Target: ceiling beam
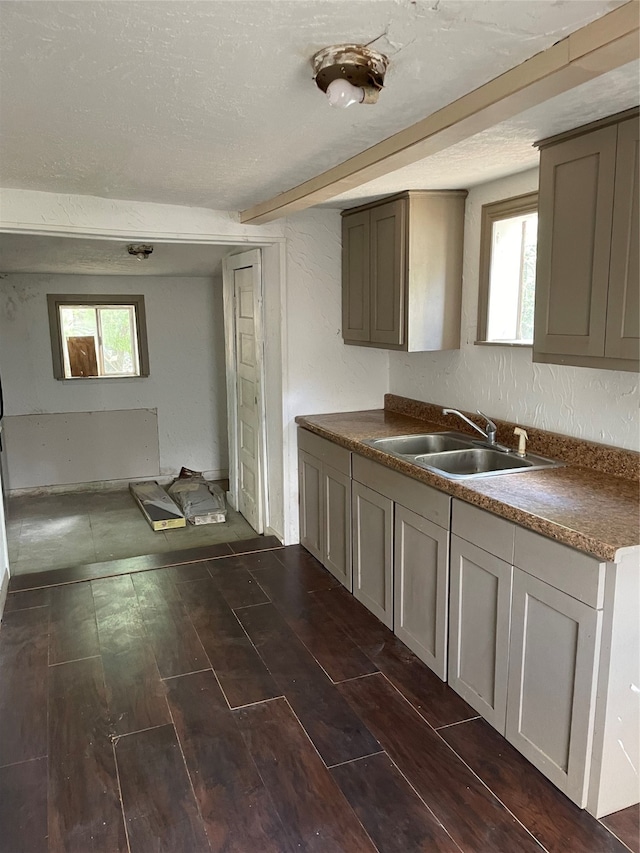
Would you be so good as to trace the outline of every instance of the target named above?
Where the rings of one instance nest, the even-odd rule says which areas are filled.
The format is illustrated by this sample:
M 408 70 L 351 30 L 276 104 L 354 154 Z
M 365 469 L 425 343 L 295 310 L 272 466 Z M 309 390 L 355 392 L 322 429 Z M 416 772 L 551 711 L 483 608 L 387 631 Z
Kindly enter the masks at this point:
M 361 185 L 441 151 L 539 104 L 639 58 L 640 54 L 639 28 L 640 16 L 640 0 L 631 1 L 571 34 L 559 42 L 413 125 L 296 187 L 243 211 L 240 218 L 243 224 L 263 224 L 321 203 Z

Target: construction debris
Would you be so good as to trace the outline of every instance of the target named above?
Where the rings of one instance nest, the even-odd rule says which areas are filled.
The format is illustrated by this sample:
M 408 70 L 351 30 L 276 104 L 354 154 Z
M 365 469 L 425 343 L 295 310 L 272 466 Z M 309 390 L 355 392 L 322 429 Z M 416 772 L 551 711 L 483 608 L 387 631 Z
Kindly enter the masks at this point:
M 219 486 L 204 479 L 202 473 L 183 468 L 177 480 L 169 487 L 168 492 L 182 510 L 189 523 L 199 525 L 225 522 L 227 513 L 224 492 Z
M 154 531 L 160 531 L 168 529 L 181 528 L 186 526 L 185 516 L 164 489 L 155 481 L 129 483 L 130 491 L 140 507 L 143 514 Z

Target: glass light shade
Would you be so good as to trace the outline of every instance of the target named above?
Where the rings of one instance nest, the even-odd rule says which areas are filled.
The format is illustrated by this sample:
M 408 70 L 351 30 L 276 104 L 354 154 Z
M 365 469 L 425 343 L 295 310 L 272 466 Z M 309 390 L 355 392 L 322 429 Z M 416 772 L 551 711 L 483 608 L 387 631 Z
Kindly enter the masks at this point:
M 355 103 L 361 103 L 364 98 L 364 90 L 360 87 L 355 86 L 345 79 L 339 78 L 332 81 L 327 88 L 326 93 L 330 105 L 334 107 L 345 108 Z

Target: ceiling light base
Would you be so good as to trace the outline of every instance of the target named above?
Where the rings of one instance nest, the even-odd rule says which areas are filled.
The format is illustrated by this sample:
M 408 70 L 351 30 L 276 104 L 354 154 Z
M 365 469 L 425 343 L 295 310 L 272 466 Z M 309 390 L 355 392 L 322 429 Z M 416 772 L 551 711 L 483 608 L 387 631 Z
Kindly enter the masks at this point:
M 153 251 L 153 245 L 147 244 L 131 244 L 127 246 L 127 248 L 129 254 L 136 257 L 139 260 L 147 260 Z
M 379 93 L 383 87 L 385 74 L 389 61 L 386 56 L 363 45 L 353 44 L 342 44 L 324 48 L 316 53 L 311 59 L 316 85 L 325 94 L 330 83 L 337 79 L 345 79 L 354 86 L 362 89 L 364 93 L 361 103 L 372 104 L 377 102 Z

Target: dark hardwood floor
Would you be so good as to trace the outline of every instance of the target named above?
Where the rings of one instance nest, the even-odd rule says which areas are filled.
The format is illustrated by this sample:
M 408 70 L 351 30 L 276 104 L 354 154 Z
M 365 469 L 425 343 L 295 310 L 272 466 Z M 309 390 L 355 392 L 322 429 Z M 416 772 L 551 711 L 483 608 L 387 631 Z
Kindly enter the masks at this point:
M 167 556 L 162 568 L 155 557 L 59 572 L 40 573 L 28 588 L 23 575 L 10 591 L 0 633 L 0 853 L 335 853 L 536 853 L 640 853 L 637 806 L 598 821 L 574 806 L 348 593 L 301 547 L 278 548 L 274 540 L 259 539 L 220 550 Z

